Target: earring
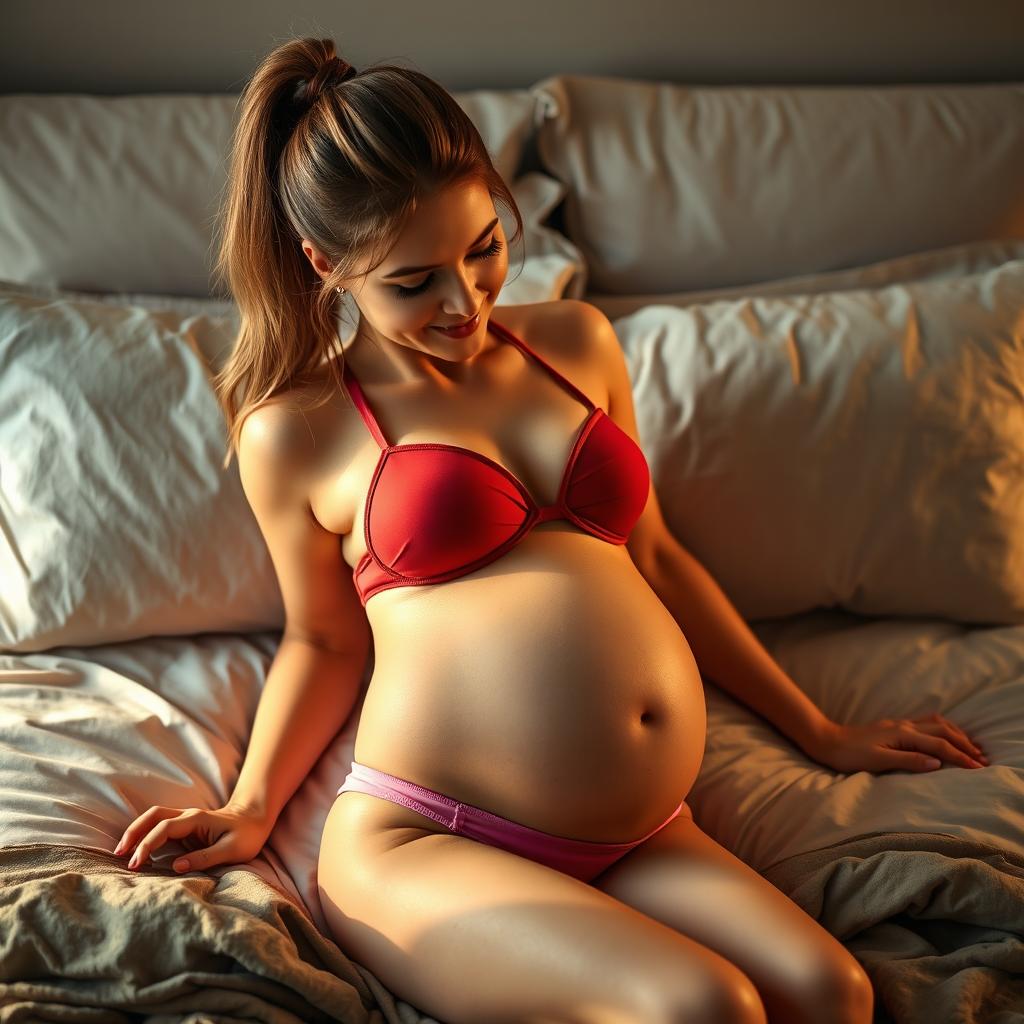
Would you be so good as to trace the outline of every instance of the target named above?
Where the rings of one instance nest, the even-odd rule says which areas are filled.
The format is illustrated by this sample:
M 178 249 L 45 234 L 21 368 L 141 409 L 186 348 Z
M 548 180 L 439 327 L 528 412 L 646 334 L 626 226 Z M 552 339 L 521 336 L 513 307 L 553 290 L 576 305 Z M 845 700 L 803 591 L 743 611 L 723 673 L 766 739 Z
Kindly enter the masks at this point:
M 344 291 L 346 291 L 339 286 L 337 288 L 336 286 L 336 291 L 340 294 L 344 293 Z

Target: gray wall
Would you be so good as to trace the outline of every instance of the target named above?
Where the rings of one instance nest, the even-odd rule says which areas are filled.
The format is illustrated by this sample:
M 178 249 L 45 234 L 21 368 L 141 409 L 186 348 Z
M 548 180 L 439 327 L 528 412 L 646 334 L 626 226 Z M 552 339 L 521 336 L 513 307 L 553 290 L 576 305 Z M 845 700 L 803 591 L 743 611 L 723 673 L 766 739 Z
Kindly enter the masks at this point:
M 551 74 L 572 72 L 699 84 L 794 84 L 1007 81 L 1024 81 L 1024 0 L 849 0 L 841 4 L 831 0 L 621 0 L 616 4 L 599 0 L 446 0 L 428 5 L 415 0 L 336 2 L 301 0 L 285 4 L 259 0 L 0 0 L 0 92 L 85 92 L 92 93 L 237 92 L 260 57 L 279 42 L 296 35 L 330 36 L 352 64 L 395 62 L 424 71 L 450 89 L 526 87 Z

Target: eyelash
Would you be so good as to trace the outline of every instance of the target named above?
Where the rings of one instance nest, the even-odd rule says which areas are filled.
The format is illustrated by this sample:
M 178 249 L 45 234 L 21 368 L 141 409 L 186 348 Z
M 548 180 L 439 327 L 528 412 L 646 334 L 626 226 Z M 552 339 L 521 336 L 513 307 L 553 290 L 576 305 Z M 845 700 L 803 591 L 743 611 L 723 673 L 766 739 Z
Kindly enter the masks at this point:
M 411 298 L 426 291 L 433 279 L 434 275 L 432 271 L 421 284 L 412 288 L 400 286 L 395 286 L 396 291 L 399 298 Z M 495 237 L 487 249 L 470 255 L 472 259 L 483 259 L 490 258 L 500 253 L 503 247 L 503 243 Z

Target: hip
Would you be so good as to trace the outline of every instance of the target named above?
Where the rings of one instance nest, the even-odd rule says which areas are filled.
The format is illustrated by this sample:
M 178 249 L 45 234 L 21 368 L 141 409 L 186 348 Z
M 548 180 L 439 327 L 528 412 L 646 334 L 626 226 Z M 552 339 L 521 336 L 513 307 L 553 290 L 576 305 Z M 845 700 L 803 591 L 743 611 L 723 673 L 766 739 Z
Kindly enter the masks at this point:
M 681 798 L 664 820 L 660 821 L 649 831 L 625 841 L 601 842 L 550 833 L 456 800 L 447 795 L 385 772 L 375 769 L 356 761 L 338 792 L 339 797 L 344 793 L 362 793 L 408 810 L 412 815 L 425 819 L 424 826 L 435 832 L 446 831 L 523 856 L 588 882 L 682 814 L 691 816 L 685 800 Z

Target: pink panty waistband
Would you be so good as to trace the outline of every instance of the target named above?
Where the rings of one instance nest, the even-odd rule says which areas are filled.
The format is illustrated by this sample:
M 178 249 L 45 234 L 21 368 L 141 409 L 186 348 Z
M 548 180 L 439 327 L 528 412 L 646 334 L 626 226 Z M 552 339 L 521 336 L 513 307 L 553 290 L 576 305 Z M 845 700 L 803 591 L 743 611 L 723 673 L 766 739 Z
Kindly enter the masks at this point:
M 462 803 L 431 789 L 353 761 L 350 772 L 337 792 L 362 792 L 409 808 L 444 826 L 453 833 L 511 852 L 588 881 L 633 849 L 661 830 L 679 815 L 686 804 L 682 800 L 667 819 L 646 835 L 629 842 L 603 843 L 554 835 L 510 820 L 473 805 Z

